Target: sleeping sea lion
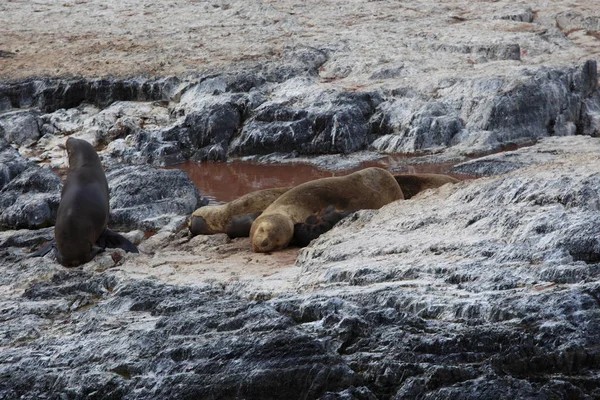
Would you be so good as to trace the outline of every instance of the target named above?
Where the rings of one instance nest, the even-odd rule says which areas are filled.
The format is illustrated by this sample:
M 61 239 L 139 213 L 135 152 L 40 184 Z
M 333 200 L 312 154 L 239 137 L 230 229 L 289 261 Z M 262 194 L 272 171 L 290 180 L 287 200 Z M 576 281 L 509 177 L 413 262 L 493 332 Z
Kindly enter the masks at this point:
M 418 193 L 427 189 L 433 189 L 442 186 L 447 183 L 457 183 L 459 180 L 450 176 L 441 174 L 399 174 L 394 176 L 402 191 L 405 199 L 409 199 Z
M 107 228 L 109 216 L 109 193 L 108 184 L 99 158 L 93 146 L 84 140 L 73 138 L 69 138 L 66 143 L 69 165 L 66 181 L 63 187 L 54 230 L 55 240 L 31 256 L 42 256 L 54 247 L 57 260 L 66 267 L 73 267 L 86 263 L 107 247 L 120 247 L 127 251 L 138 253 L 137 248 L 129 240 Z
M 255 219 L 274 201 L 284 193 L 290 189 L 289 187 L 281 187 L 279 188 L 265 189 L 246 194 L 237 199 L 225 204 L 213 206 L 206 206 L 198 208 L 192 215 L 189 225 L 189 230 L 193 236 L 201 234 L 206 235 L 221 233 L 226 233 L 231 237 L 249 237 L 250 227 Z
M 315 215 L 308 217 L 304 223 L 296 223 L 294 226 L 294 234 L 292 244 L 302 247 L 306 246 L 313 240 L 317 238 L 324 233 L 332 229 L 335 224 L 348 215 L 353 211 L 336 211 L 330 206 L 325 209 L 320 215 Z M 438 174 L 402 174 L 394 176 L 402 191 L 405 199 L 409 199 L 422 191 L 439 187 L 447 183 L 455 183 L 460 181 L 448 175 Z
M 342 177 L 331 177 L 314 180 L 292 188 L 272 203 L 254 222 L 251 227 L 250 235 L 253 252 L 267 252 L 284 248 L 290 243 L 294 234 L 294 225 L 298 223 L 304 223 L 310 216 L 319 214 L 331 205 L 335 211 L 353 211 L 361 209 L 377 209 L 395 200 L 403 199 L 402 191 L 391 173 L 381 168 L 372 167 L 364 169 Z

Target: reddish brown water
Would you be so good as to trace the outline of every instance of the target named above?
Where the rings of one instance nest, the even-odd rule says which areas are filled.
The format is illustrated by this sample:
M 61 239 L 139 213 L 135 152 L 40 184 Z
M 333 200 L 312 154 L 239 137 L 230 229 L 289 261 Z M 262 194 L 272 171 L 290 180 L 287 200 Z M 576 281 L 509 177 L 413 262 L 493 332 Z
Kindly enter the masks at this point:
M 312 165 L 300 163 L 288 164 L 259 164 L 250 162 L 234 161 L 225 163 L 219 162 L 195 162 L 191 161 L 172 167 L 183 170 L 188 173 L 191 179 L 198 188 L 202 196 L 206 196 L 218 202 L 227 202 L 253 191 L 270 188 L 288 186 L 296 186 L 305 182 L 325 177 L 342 176 L 363 168 L 374 166 L 390 169 L 395 167 L 394 158 L 387 157 L 380 160 L 362 163 L 359 167 L 342 171 L 332 171 L 320 169 Z M 447 173 L 455 163 L 441 163 L 439 164 L 430 164 L 402 165 L 402 169 L 399 173 Z

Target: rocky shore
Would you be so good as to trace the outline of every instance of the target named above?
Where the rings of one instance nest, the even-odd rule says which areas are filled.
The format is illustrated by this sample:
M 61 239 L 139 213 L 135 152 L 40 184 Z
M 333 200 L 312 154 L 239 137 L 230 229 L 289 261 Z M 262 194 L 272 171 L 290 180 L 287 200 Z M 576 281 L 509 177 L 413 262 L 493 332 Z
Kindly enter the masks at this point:
M 600 397 L 600 95 L 597 61 L 600 53 L 600 16 L 594 2 L 437 2 L 426 1 L 288 2 L 119 1 L 80 0 L 29 4 L 13 0 L 0 5 L 0 121 L 0 399 L 363 399 L 591 399 Z M 184 172 L 173 167 L 187 160 L 225 162 L 239 159 L 261 163 L 307 162 L 324 169 L 341 170 L 391 154 L 408 156 L 393 166 L 400 171 L 417 163 L 454 163 L 449 172 L 470 178 L 373 211 L 357 211 L 304 249 L 292 248 L 270 254 L 251 253 L 248 238 L 230 240 L 224 235 L 188 237 L 185 218 L 208 201 Z M 66 160 L 63 144 L 68 136 L 86 139 L 98 149 L 110 187 L 111 226 L 139 246 L 140 255 L 112 249 L 79 268 L 65 269 L 50 256 L 29 259 L 30 253 L 52 238 Z

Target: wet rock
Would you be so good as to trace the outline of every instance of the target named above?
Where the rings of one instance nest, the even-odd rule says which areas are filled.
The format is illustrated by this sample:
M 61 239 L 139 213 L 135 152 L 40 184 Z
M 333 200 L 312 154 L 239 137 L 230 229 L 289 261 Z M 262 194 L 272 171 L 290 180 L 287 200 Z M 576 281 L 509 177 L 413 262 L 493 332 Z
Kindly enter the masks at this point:
M 129 231 L 136 229 L 155 232 L 175 218 L 183 216 L 189 216 L 197 208 L 200 197 L 197 189 L 191 181 L 186 173 L 180 170 L 164 170 L 145 165 L 137 165 L 135 166 L 122 166 L 109 169 L 106 173 L 110 191 L 110 205 L 111 211 L 109 226 L 113 229 Z

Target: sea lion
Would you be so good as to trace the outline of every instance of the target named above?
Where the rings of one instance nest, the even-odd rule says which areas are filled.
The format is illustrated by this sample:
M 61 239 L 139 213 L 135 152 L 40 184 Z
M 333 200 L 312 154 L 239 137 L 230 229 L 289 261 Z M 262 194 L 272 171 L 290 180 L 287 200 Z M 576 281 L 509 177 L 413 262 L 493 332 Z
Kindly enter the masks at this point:
M 296 223 L 294 226 L 294 235 L 291 243 L 298 246 L 303 247 L 307 246 L 311 241 L 317 238 L 324 233 L 332 229 L 334 225 L 353 211 L 334 211 L 333 207 L 329 206 L 319 215 L 315 215 L 308 217 L 304 223 Z M 455 183 L 460 181 L 448 175 L 438 174 L 402 174 L 394 176 L 402 191 L 405 199 L 409 199 L 422 191 L 439 187 L 447 183 Z
M 340 177 L 331 177 L 314 180 L 295 187 L 285 193 L 264 210 L 262 214 L 255 220 L 251 227 L 250 235 L 253 252 L 267 252 L 285 248 L 293 238 L 295 224 L 305 222 L 310 216 L 319 214 L 331 205 L 335 211 L 353 211 L 361 209 L 377 209 L 395 200 L 403 199 L 402 191 L 391 173 L 381 168 L 371 167 Z
M 335 211 L 333 206 L 329 205 L 320 215 L 312 215 L 306 219 L 304 223 L 298 223 L 294 224 L 294 233 L 291 243 L 300 247 L 306 247 L 312 240 L 317 238 L 324 233 L 332 229 L 335 224 L 348 215 L 355 211 Z
M 192 214 L 189 225 L 189 230 L 193 236 L 201 234 L 206 235 L 221 233 L 227 233 L 229 237 L 245 237 L 249 236 L 250 228 L 254 220 L 275 200 L 290 189 L 289 187 L 281 187 L 279 188 L 265 189 L 245 194 L 239 198 L 228 203 L 220 205 L 200 207 Z
M 450 176 L 441 174 L 398 174 L 394 176 L 402 191 L 405 199 L 409 199 L 418 193 L 427 189 L 433 189 L 442 186 L 447 183 L 457 183 L 459 180 Z
M 99 158 L 93 146 L 84 140 L 73 138 L 69 138 L 66 143 L 66 148 L 69 160 L 69 166 L 66 180 L 61 193 L 61 198 L 58 209 L 54 232 L 55 240 L 31 256 L 41 256 L 48 252 L 50 248 L 54 248 L 57 260 L 66 267 L 73 267 L 86 263 L 107 247 L 119 247 L 131 252 L 138 252 L 137 248 L 129 240 L 107 228 L 109 216 L 109 192 L 107 180 Z

